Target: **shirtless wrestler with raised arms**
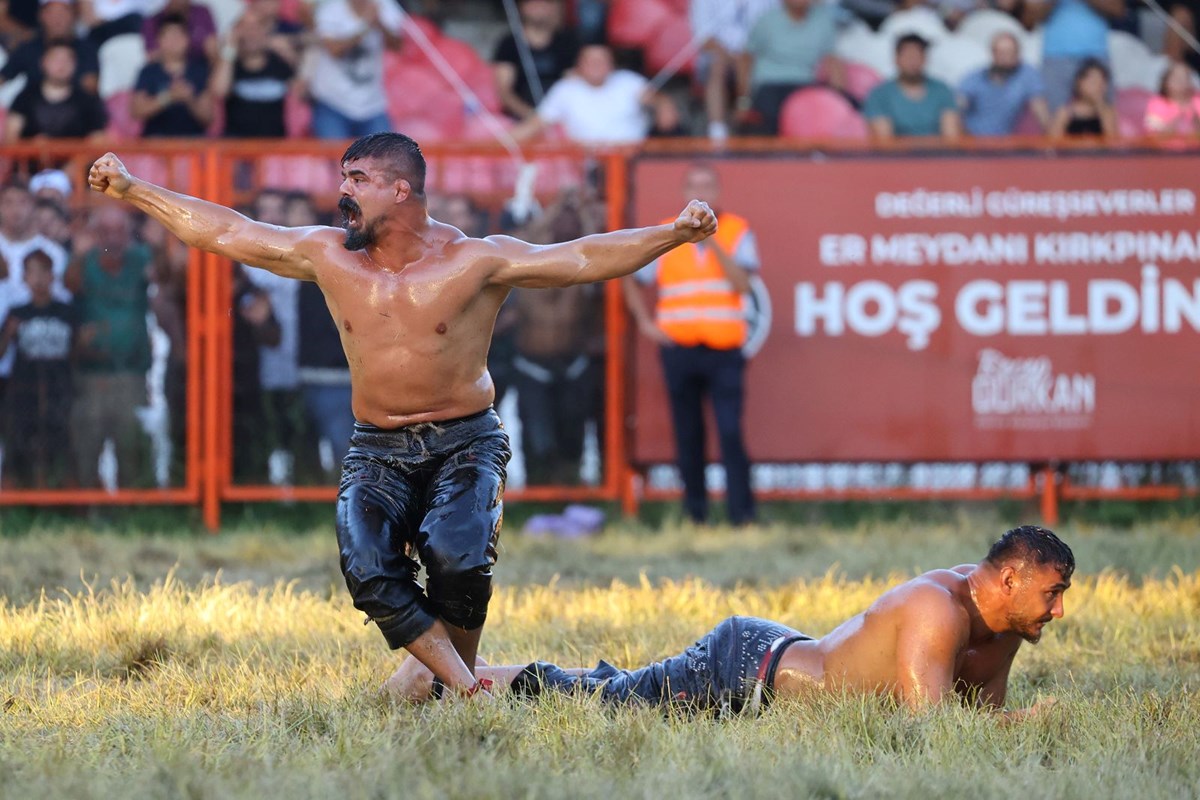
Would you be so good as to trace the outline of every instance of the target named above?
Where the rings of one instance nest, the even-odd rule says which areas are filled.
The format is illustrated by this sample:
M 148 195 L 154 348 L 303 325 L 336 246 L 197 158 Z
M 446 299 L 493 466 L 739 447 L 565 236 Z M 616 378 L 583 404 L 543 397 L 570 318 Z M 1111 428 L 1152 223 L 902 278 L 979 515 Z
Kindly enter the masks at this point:
M 550 690 L 599 694 L 605 701 L 685 705 L 698 708 L 741 710 L 758 708 L 774 697 L 802 697 L 817 690 L 889 694 L 914 710 L 954 698 L 978 708 L 1000 710 L 1005 702 L 1011 665 L 1023 640 L 1036 644 L 1046 623 L 1063 615 L 1063 593 L 1068 589 L 1075 564 L 1070 548 L 1044 527 L 1024 526 L 1005 532 L 981 562 L 928 572 L 884 593 L 865 610 L 817 640 L 779 623 L 748 617 L 730 617 L 681 654 L 633 671 L 619 670 L 602 661 L 596 669 L 564 669 L 539 661 L 527 666 L 477 667 L 477 675 L 523 694 Z M 418 701 L 437 696 L 441 687 L 431 677 L 413 675 L 397 688 L 405 697 Z M 1034 708 L 1004 712 L 1008 718 L 1022 718 L 1039 709 Z
M 492 405 L 494 389 L 485 364 L 497 311 L 512 287 L 560 287 L 626 276 L 680 244 L 704 240 L 716 230 L 716 218 L 706 204 L 692 201 L 673 224 L 594 235 L 563 244 L 535 246 L 504 235 L 475 240 L 427 215 L 424 160 L 417 143 L 402 134 L 382 133 L 359 138 L 343 154 L 339 205 L 346 230 L 328 227 L 284 228 L 258 223 L 224 207 L 170 191 L 132 177 L 114 154 L 105 154 L 89 170 L 92 189 L 131 204 L 162 223 L 186 244 L 289 277 L 317 282 L 338 327 L 351 372 L 355 429 L 345 461 L 337 505 L 337 531 L 342 569 L 355 606 L 375 621 L 392 649 L 404 648 L 453 691 L 471 695 L 481 687 L 472 672 L 489 601 L 509 445 Z M 410 660 L 392 677 L 433 676 Z M 417 582 L 418 558 L 427 571 L 425 591 Z

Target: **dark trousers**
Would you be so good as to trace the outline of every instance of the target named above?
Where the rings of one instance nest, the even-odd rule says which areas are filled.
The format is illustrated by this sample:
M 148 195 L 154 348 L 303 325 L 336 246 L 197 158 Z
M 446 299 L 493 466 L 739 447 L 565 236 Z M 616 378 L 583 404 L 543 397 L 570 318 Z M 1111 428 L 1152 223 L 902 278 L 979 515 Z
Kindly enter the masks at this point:
M 718 350 L 703 346 L 687 347 L 673 346 L 661 348 L 661 355 L 673 419 L 678 464 L 685 491 L 684 511 L 691 520 L 702 523 L 707 521 L 708 507 L 705 479 L 706 454 L 703 398 L 707 393 L 713 405 L 722 460 L 725 469 L 729 521 L 735 525 L 754 521 L 754 502 L 750 487 L 750 468 L 742 437 L 741 424 L 743 414 L 745 358 L 739 349 Z

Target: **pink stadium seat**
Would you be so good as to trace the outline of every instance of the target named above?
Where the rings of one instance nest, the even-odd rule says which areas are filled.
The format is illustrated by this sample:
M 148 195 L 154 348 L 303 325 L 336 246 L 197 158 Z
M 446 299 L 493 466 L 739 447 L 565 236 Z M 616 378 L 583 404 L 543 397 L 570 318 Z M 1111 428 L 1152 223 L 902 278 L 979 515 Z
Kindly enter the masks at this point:
M 334 191 L 341 182 L 339 165 L 326 158 L 313 156 L 268 156 L 259 160 L 260 175 L 258 184 L 288 190 L 293 189 L 305 191 L 317 195 L 328 194 Z
M 650 72 L 655 74 L 661 70 L 685 48 L 691 43 L 692 36 L 690 24 L 686 15 L 673 15 L 650 40 L 645 43 L 645 59 Z M 680 74 L 690 75 L 694 68 L 695 56 L 693 55 L 679 70 Z
M 780 119 L 780 135 L 787 137 L 814 139 L 838 139 L 865 140 L 867 136 L 867 126 L 864 120 L 845 98 L 832 90 L 816 87 L 811 87 L 795 91 L 784 104 Z
M 848 61 L 843 61 L 844 68 L 846 75 L 846 91 L 859 102 L 864 101 L 867 96 L 882 80 L 881 76 L 872 68 L 864 64 Z M 828 82 L 829 78 L 828 59 L 822 61 L 818 69 L 817 78 L 819 82 Z
M 136 139 L 141 135 L 142 124 L 131 116 L 131 107 L 132 91 L 121 91 L 110 96 L 105 100 L 105 104 L 109 119 L 106 132 L 115 139 L 122 141 Z
M 1155 93 L 1144 88 L 1130 87 L 1117 90 L 1115 106 L 1118 119 L 1118 130 L 1121 136 L 1132 137 L 1137 137 L 1145 134 L 1145 113 L 1147 105 Z
M 304 138 L 310 134 L 312 114 L 311 107 L 298 92 L 290 92 L 285 99 L 285 125 L 286 133 L 289 138 Z
M 1013 132 L 1014 135 L 1024 135 L 1033 136 L 1042 135 L 1044 132 L 1039 122 L 1027 105 L 1018 120 Z
M 649 43 L 663 26 L 669 23 L 673 17 L 672 9 L 661 0 L 613 0 L 610 7 L 607 26 L 609 42 L 616 47 L 640 47 Z

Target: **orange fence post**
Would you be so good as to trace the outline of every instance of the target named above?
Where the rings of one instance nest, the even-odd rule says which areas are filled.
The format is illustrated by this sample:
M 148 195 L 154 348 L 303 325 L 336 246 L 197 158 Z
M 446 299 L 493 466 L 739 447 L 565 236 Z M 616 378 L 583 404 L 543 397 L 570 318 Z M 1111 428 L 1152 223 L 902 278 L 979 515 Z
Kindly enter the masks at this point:
M 1059 518 L 1057 471 L 1053 466 L 1045 465 L 1041 471 L 1041 515 L 1046 526 L 1054 526 L 1058 524 Z
M 216 255 L 205 252 L 202 256 L 204 271 L 205 299 L 206 304 L 204 348 L 205 383 L 204 388 L 204 447 L 205 480 L 203 490 L 203 519 L 210 532 L 214 533 L 220 528 L 221 500 L 220 390 L 222 382 L 222 368 L 226 366 L 221 360 L 220 331 L 222 319 L 220 290 L 221 285 Z M 218 194 L 216 162 L 218 157 L 215 148 L 207 147 L 203 154 L 203 193 L 210 198 Z
M 626 319 L 622 289 L 619 279 L 610 282 L 605 286 L 607 367 L 606 382 L 606 432 L 609 469 L 606 482 L 614 500 L 621 500 L 624 514 L 636 513 L 636 506 L 631 513 L 626 490 L 630 468 L 626 451 L 627 437 L 627 410 Z M 613 153 L 608 156 L 606 166 L 606 196 L 608 203 L 607 227 L 611 230 L 618 230 L 626 225 L 627 193 L 627 159 L 623 154 Z

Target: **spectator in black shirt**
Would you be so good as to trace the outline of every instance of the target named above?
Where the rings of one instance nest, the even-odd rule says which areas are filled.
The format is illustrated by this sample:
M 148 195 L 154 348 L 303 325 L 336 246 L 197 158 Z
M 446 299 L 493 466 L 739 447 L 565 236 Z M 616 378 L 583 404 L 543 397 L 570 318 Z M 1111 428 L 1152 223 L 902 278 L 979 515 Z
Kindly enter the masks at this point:
M 55 300 L 52 293 L 54 278 L 51 257 L 43 251 L 34 250 L 24 260 L 24 280 L 31 294 L 31 302 L 12 308 L 0 329 L 0 355 L 15 347 L 15 360 L 4 400 L 5 439 L 4 482 L 6 487 L 34 488 L 61 487 L 67 483 L 73 461 L 70 450 L 69 421 L 73 397 L 70 360 L 78 325 L 73 308 L 68 304 Z
M 5 122 L 7 141 L 39 137 L 56 138 L 101 138 L 107 123 L 107 112 L 101 100 L 95 95 L 85 91 L 75 82 L 76 60 L 75 49 L 67 42 L 52 42 L 47 48 L 42 58 L 39 80 L 30 82 L 14 100 Z
M 208 89 L 209 68 L 205 60 L 188 57 L 189 39 L 185 21 L 179 17 L 169 17 L 161 21 L 158 32 L 158 48 L 154 60 L 145 65 L 138 76 L 132 101 L 131 112 L 134 118 L 144 122 L 143 137 L 185 136 L 202 136 L 213 119 L 213 98 Z
M 581 46 L 574 32 L 563 29 L 561 0 L 522 0 L 519 6 L 522 23 L 521 29 L 530 49 L 531 60 L 539 87 L 536 93 L 530 83 L 515 35 L 511 33 L 500 41 L 494 54 L 493 65 L 498 91 L 504 111 L 515 119 L 522 120 L 534 115 L 535 107 L 544 95 L 575 63 Z
M 67 0 L 43 0 L 38 14 L 39 28 L 33 37 L 13 49 L 0 72 L 0 84 L 15 79 L 21 75 L 25 75 L 29 84 L 38 81 L 43 55 L 51 42 L 67 42 L 74 49 L 76 57 L 76 79 L 80 86 L 89 93 L 96 94 L 99 68 L 97 50 L 94 44 L 85 38 L 77 37 L 75 31 L 76 20 L 73 7 Z
M 0 42 L 5 48 L 12 50 L 36 31 L 38 19 L 39 0 L 6 0 L 0 4 Z
M 281 138 L 286 135 L 285 118 L 285 99 L 293 87 L 295 72 L 292 66 L 270 47 L 271 32 L 266 18 L 250 10 L 238 22 L 232 32 L 232 43 L 225 48 L 215 69 L 210 89 L 215 101 L 225 104 L 225 136 L 236 138 Z

